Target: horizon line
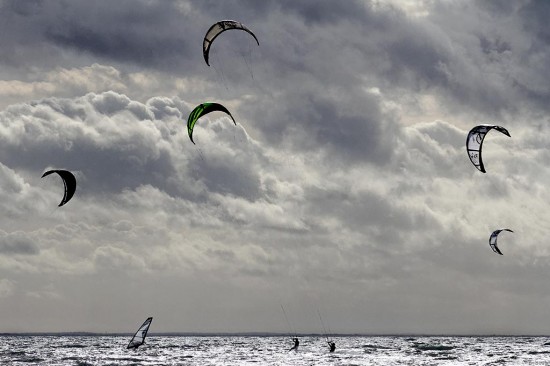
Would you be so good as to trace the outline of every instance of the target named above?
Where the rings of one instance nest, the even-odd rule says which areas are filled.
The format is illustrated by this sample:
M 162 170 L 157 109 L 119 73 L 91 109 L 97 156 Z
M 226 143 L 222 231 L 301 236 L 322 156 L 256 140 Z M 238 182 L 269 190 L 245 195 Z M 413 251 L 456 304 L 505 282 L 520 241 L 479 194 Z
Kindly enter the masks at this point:
M 474 334 L 456 333 L 359 333 L 355 332 L 351 333 L 299 333 L 277 332 L 265 332 L 251 331 L 249 332 L 149 332 L 148 337 L 162 336 L 169 337 L 173 336 L 188 337 L 286 337 L 364 337 L 550 337 L 550 334 L 503 334 L 495 333 L 491 334 L 483 333 Z M 52 332 L 44 331 L 35 332 L 31 331 L 17 331 L 11 332 L 0 332 L 0 337 L 7 336 L 132 336 L 135 332 L 100 332 L 78 331 L 56 331 Z

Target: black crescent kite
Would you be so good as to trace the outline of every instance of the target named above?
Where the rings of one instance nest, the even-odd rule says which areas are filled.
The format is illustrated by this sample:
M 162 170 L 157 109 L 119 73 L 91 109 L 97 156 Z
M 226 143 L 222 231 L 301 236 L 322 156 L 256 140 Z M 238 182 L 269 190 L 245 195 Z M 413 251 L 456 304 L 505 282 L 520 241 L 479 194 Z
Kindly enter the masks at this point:
M 493 129 L 494 129 L 510 137 L 509 133 L 504 127 L 493 125 L 484 124 L 474 127 L 469 133 L 466 142 L 466 147 L 468 155 L 473 165 L 479 170 L 484 173 L 486 172 L 484 166 L 482 158 L 482 147 L 483 141 L 487 133 Z
M 209 51 L 213 41 L 222 33 L 225 31 L 233 29 L 239 29 L 245 31 L 251 35 L 255 40 L 259 47 L 259 42 L 256 36 L 251 30 L 241 23 L 236 21 L 230 20 L 222 20 L 212 25 L 207 32 L 204 38 L 203 43 L 203 54 L 206 64 L 210 67 L 209 60 Z
M 512 232 L 513 234 L 513 231 L 509 229 L 497 229 L 499 230 L 495 230 L 491 235 L 489 240 L 489 244 L 491 248 L 494 252 L 498 254 L 503 255 L 497 245 L 497 238 L 500 233 L 500 232 L 505 231 Z
M 73 196 L 75 192 L 76 188 L 76 180 L 74 175 L 70 171 L 64 170 L 49 170 L 42 175 L 42 178 L 47 176 L 53 173 L 57 173 L 62 179 L 64 184 L 65 189 L 63 198 L 58 206 L 60 207 L 67 203 Z
M 194 145 L 195 143 L 192 136 L 194 127 L 198 119 L 203 116 L 209 113 L 216 111 L 220 111 L 225 113 L 230 116 L 236 126 L 236 122 L 231 114 L 223 105 L 216 103 L 210 102 L 206 102 L 208 103 L 203 103 L 194 108 L 190 114 L 188 118 L 187 123 L 188 134 L 190 138 Z

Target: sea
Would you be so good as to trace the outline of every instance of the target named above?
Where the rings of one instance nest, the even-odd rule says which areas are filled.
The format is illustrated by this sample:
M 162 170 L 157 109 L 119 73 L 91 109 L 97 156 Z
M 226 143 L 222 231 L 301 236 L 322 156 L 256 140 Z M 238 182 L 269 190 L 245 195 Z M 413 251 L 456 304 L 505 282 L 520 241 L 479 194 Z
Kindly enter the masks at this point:
M 517 365 L 550 365 L 550 337 L 477 337 L 461 336 L 457 337 L 441 336 L 348 336 L 330 337 L 337 345 L 334 353 L 329 352 L 326 338 L 322 336 L 300 336 L 300 345 L 297 352 L 289 350 L 294 344 L 290 336 L 167 336 L 149 335 L 144 345 L 135 350 L 125 349 L 131 336 L 67 335 L 0 335 L 0 365 L 44 365 L 100 366 L 139 365 L 281 365 L 344 365 L 348 366 L 359 365 Z

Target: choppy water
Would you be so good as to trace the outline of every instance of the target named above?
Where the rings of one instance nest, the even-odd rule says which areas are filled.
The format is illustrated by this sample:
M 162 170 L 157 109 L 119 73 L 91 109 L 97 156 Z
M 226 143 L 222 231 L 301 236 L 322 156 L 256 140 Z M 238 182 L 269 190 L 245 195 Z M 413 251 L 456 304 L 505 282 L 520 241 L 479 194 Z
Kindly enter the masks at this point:
M 0 365 L 73 365 L 77 366 L 108 365 L 288 365 L 458 365 L 550 365 L 550 338 L 542 337 L 335 337 L 337 348 L 335 353 L 329 353 L 325 339 L 320 337 L 300 337 L 300 352 L 288 352 L 294 343 L 287 337 L 212 337 L 148 336 L 147 344 L 136 351 L 125 349 L 130 337 L 114 336 L 0 336 Z

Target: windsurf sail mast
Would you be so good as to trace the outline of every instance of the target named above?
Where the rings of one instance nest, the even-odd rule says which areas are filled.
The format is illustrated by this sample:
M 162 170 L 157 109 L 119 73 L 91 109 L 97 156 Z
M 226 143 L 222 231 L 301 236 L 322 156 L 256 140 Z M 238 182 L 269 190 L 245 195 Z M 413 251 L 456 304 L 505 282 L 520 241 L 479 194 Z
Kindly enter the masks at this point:
M 136 349 L 143 344 L 149 328 L 151 324 L 153 318 L 149 316 L 145 321 L 139 328 L 134 335 L 129 343 L 127 347 L 127 349 Z

